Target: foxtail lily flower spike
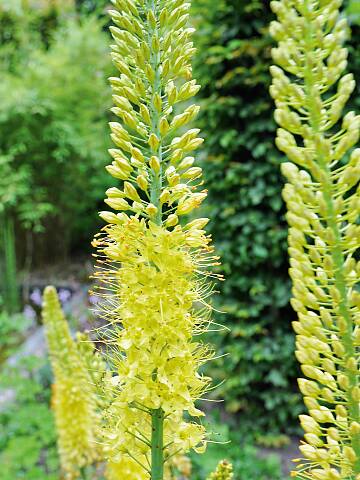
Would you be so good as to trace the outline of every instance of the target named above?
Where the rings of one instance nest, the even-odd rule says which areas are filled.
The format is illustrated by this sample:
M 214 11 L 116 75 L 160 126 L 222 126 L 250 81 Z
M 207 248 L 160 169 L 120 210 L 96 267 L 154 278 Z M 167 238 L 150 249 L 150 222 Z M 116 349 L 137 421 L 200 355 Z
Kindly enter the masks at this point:
M 64 316 L 54 287 L 46 287 L 44 294 L 43 319 L 45 331 L 55 382 L 53 389 L 52 407 L 55 415 L 55 420 L 58 436 L 58 444 L 61 466 L 66 478 L 70 480 L 79 478 L 80 469 L 92 464 L 100 459 L 100 450 L 96 438 L 97 427 L 100 422 L 97 410 L 97 404 L 96 395 L 84 357 L 79 351 L 76 343 L 71 336 L 68 325 Z M 98 370 L 100 360 L 94 357 L 95 365 Z
M 360 208 L 360 149 L 353 149 L 359 138 L 360 117 L 351 111 L 342 117 L 342 111 L 355 86 L 352 74 L 343 75 L 347 65 L 347 50 L 342 45 L 348 34 L 348 25 L 339 12 L 342 0 L 283 0 L 270 2 L 277 19 L 269 28 L 278 45 L 273 51 L 273 57 L 277 66 L 272 67 L 273 82 L 271 92 L 276 104 L 275 118 L 279 126 L 276 142 L 278 147 L 290 160 L 282 165 L 282 171 L 287 179 L 283 194 L 288 209 L 290 270 L 293 286 L 292 305 L 299 317 L 293 325 L 297 335 L 296 352 L 304 377 L 299 379 L 299 386 L 310 414 L 299 417 L 306 436 L 300 448 L 302 456 L 292 476 L 301 479 L 324 480 L 360 480 L 360 375 L 359 368 L 360 336 L 360 296 L 358 286 L 360 267 L 358 252 L 360 244 L 360 227 L 358 223 Z
M 108 457 L 113 462 L 123 462 L 124 457 L 133 459 L 152 480 L 164 480 L 164 465 L 173 457 L 193 449 L 201 453 L 206 447 L 206 432 L 199 420 L 204 414 L 194 404 L 210 386 L 210 379 L 199 372 L 200 366 L 214 355 L 212 350 L 195 338 L 211 324 L 208 298 L 213 289 L 206 279 L 212 275 L 207 269 L 218 262 L 204 228 L 209 219 L 203 217 L 181 225 L 182 217 L 194 211 L 206 198 L 206 190 L 202 189 L 201 168 L 194 166 L 194 153 L 203 142 L 198 128 L 188 128 L 200 109 L 189 101 L 201 88 L 192 78 L 191 59 L 195 51 L 191 38 L 193 31 L 188 24 L 190 3 L 183 0 L 113 0 L 114 8 L 110 12 L 114 25 L 110 27 L 113 38 L 112 59 L 120 74 L 110 79 L 113 91 L 114 111 L 120 121 L 110 123 L 111 136 L 116 148 L 109 150 L 113 161 L 106 169 L 113 177 L 122 181 L 121 188 L 113 187 L 108 190 L 105 202 L 112 210 L 99 213 L 107 224 L 93 242 L 98 251 L 98 266 L 96 276 L 99 281 L 98 294 L 103 296 L 102 315 L 107 321 L 109 361 L 113 367 L 114 400 L 106 411 L 103 435 Z M 195 310 L 194 303 L 202 307 Z

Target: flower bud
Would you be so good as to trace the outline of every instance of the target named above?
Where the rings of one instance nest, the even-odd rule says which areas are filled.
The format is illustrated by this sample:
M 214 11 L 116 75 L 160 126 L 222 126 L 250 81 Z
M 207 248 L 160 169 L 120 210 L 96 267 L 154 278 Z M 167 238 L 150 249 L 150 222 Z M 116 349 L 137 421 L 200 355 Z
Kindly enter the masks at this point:
M 154 204 L 150 203 L 149 203 L 146 208 L 146 211 L 150 217 L 152 217 L 156 215 L 158 211 L 157 207 Z
M 115 213 L 107 211 L 103 211 L 99 212 L 99 215 L 105 222 L 113 224 L 121 223 L 120 219 L 119 219 Z
M 173 105 L 176 101 L 177 97 L 177 90 L 173 82 L 172 81 L 168 83 L 165 90 L 166 90 L 168 101 L 169 105 Z
M 352 464 L 356 462 L 357 458 L 357 456 L 353 448 L 349 446 L 345 445 L 343 448 L 343 452 L 345 459 L 349 461 Z
M 201 86 L 196 84 L 196 80 L 191 80 L 191 81 L 184 84 L 181 88 L 179 92 L 178 99 L 178 101 L 183 101 L 188 99 L 197 94 L 201 87 Z
M 132 148 L 131 150 L 131 154 L 133 158 L 134 158 L 141 163 L 144 163 L 145 161 L 145 159 L 143 153 L 137 148 Z
M 154 170 L 154 172 L 158 173 L 159 172 L 161 167 L 160 164 L 159 158 L 156 156 L 152 156 L 150 159 L 149 163 L 150 167 Z
M 165 224 L 167 227 L 171 227 L 177 225 L 179 220 L 177 215 L 175 214 L 171 214 L 166 220 Z
M 157 92 L 154 96 L 153 102 L 154 106 L 158 113 L 160 113 L 162 110 L 162 102 L 161 97 Z
M 182 149 L 176 149 L 171 155 L 171 163 L 175 164 L 179 162 L 182 158 L 184 153 Z
M 157 136 L 153 133 L 152 132 L 148 140 L 148 143 L 152 150 L 152 151 L 156 151 L 158 148 L 160 144 L 160 141 Z
M 132 200 L 136 201 L 141 202 L 141 199 L 135 187 L 130 183 L 126 181 L 124 183 L 124 192 L 126 196 Z
M 140 107 L 140 114 L 145 122 L 147 123 L 145 124 L 151 125 L 151 119 L 149 110 L 147 106 L 143 104 L 141 104 Z
M 162 203 L 163 204 L 168 202 L 170 198 L 170 192 L 166 189 L 164 190 L 163 190 L 160 196 L 160 203 Z
M 160 119 L 159 126 L 159 130 L 161 135 L 164 136 L 166 135 L 170 128 L 169 124 L 165 116 Z
M 126 180 L 130 175 L 129 172 L 126 171 L 118 167 L 117 165 L 113 164 L 105 167 L 108 172 L 114 177 L 122 180 Z
M 115 145 L 125 151 L 130 152 L 130 151 L 132 147 L 131 143 L 126 141 L 122 138 L 121 138 L 114 134 L 111 134 L 110 136 Z
M 312 433 L 308 433 L 304 435 L 305 440 L 312 446 L 316 447 L 320 447 L 324 444 L 322 440 L 316 435 Z
M 124 121 L 131 129 L 136 130 L 137 128 L 138 123 L 135 116 L 130 113 L 126 111 L 124 112 L 122 112 L 122 117 Z
M 318 410 L 311 410 L 310 413 L 311 415 L 317 422 L 322 423 L 334 423 L 334 418 L 331 412 L 328 408 L 324 407 L 322 407 Z
M 120 198 L 124 198 L 125 195 L 124 192 L 115 187 L 112 187 L 106 190 L 106 195 L 109 197 Z
M 139 175 L 137 178 L 137 183 L 142 190 L 147 191 L 148 189 L 148 181 L 144 175 Z
M 194 157 L 188 157 L 190 156 L 186 157 L 180 162 L 178 166 L 178 170 L 184 170 L 189 168 L 193 165 L 195 160 Z
M 105 198 L 105 203 L 107 203 L 110 207 L 115 209 L 116 210 L 127 210 L 131 207 L 130 206 L 126 200 L 122 198 L 107 198 L 106 200 Z
M 193 167 L 191 168 L 190 168 L 181 175 L 184 179 L 193 180 L 201 176 L 202 174 L 202 168 L 198 167 Z

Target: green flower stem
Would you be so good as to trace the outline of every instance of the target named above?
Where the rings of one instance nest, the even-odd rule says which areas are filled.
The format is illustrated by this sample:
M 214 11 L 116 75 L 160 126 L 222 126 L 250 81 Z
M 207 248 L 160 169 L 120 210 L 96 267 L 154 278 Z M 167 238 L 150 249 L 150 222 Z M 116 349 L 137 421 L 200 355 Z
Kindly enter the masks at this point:
M 356 357 L 356 351 L 353 340 L 353 322 L 347 299 L 348 292 L 346 286 L 344 272 L 344 257 L 341 245 L 341 235 L 337 221 L 331 192 L 333 187 L 329 170 L 325 163 L 319 163 L 323 169 L 327 181 L 323 183 L 322 189 L 327 207 L 328 224 L 335 238 L 335 242 L 331 251 L 331 255 L 334 265 L 334 283 L 340 297 L 339 302 L 339 311 L 346 324 L 346 329 L 342 334 L 342 341 L 345 349 L 344 368 L 343 372 L 349 380 L 349 386 L 347 392 L 347 397 L 350 415 L 353 421 L 360 423 L 360 410 L 359 403 L 352 398 L 351 391 L 358 385 L 356 373 L 348 366 L 348 359 Z M 356 454 L 357 460 L 354 467 L 356 473 L 360 473 L 360 434 L 356 434 L 351 437 L 352 442 L 352 446 Z
M 157 224 L 161 225 L 162 221 L 162 206 L 160 201 L 160 197 L 162 186 L 162 147 L 163 149 L 159 127 L 159 113 L 152 102 L 150 106 L 150 112 L 152 124 L 152 132 L 161 140 L 157 150 L 151 153 L 159 158 L 160 166 L 159 172 L 153 172 L 153 178 L 151 184 L 151 192 L 150 197 L 151 201 L 157 208 L 157 213 L 154 219 Z M 161 79 L 160 66 L 161 58 L 160 51 L 155 53 L 152 49 L 152 38 L 154 34 L 157 34 L 157 25 L 153 30 L 149 25 L 148 45 L 150 49 L 151 53 L 150 63 L 155 74 L 155 78 L 152 87 L 152 100 L 157 93 L 161 96 Z M 149 7 L 153 12 L 156 19 L 158 15 L 154 0 L 149 1 Z
M 163 434 L 164 414 L 163 410 L 160 408 L 152 411 L 152 427 L 151 450 L 151 480 L 163 480 L 164 466 L 163 443 Z
M 344 368 L 343 372 L 348 379 L 349 385 L 347 393 L 347 397 L 350 415 L 353 421 L 360 423 L 360 408 L 359 403 L 352 398 L 351 391 L 358 385 L 356 373 L 348 365 L 348 360 L 356 357 L 356 349 L 353 340 L 353 321 L 348 302 L 348 292 L 345 279 L 344 270 L 344 266 L 345 260 L 341 244 L 342 238 L 334 206 L 333 197 L 333 192 L 337 190 L 332 180 L 331 173 L 323 153 L 320 148 L 318 154 L 319 165 L 323 172 L 323 179 L 321 182 L 321 190 L 323 194 L 327 209 L 327 223 L 333 235 L 334 241 L 330 254 L 334 265 L 334 284 L 339 294 L 339 311 L 346 324 L 346 328 L 341 337 L 345 349 Z M 320 126 L 320 116 L 319 111 L 314 93 L 315 82 L 313 76 L 312 64 L 307 55 L 307 66 L 305 78 L 304 78 L 308 101 L 309 119 L 309 123 L 312 129 L 317 136 L 323 136 Z M 312 43 L 312 28 L 311 13 L 308 8 L 308 3 L 305 1 L 304 12 L 304 16 L 308 21 L 308 31 L 307 40 L 308 54 L 314 51 Z M 360 473 L 360 433 L 352 435 L 352 447 L 356 454 L 357 459 L 354 466 L 355 473 Z
M 341 236 L 336 218 L 331 191 L 332 184 L 328 169 L 323 165 L 325 173 L 327 169 L 328 181 L 323 187 L 324 198 L 327 206 L 328 220 L 328 224 L 334 235 L 335 241 L 331 253 L 332 258 L 335 268 L 334 277 L 335 281 L 334 283 L 340 296 L 339 303 L 339 311 L 346 324 L 346 329 L 342 334 L 342 341 L 345 349 L 344 368 L 344 374 L 348 377 L 349 385 L 347 395 L 349 410 L 350 415 L 353 421 L 360 423 L 360 410 L 359 403 L 352 398 L 351 391 L 358 385 L 356 373 L 348 366 L 348 359 L 356 357 L 356 350 L 353 341 L 353 322 L 349 308 L 347 297 L 347 291 L 344 274 L 344 257 L 341 246 Z M 360 434 L 356 434 L 352 436 L 352 446 L 356 454 L 357 460 L 354 467 L 356 473 L 360 473 Z
M 163 431 L 164 415 L 163 410 L 160 408 L 152 411 L 151 457 L 151 480 L 163 480 L 164 463 L 163 448 Z M 149 105 L 152 124 L 152 131 L 160 140 L 160 144 L 155 152 L 153 149 L 151 153 L 159 158 L 160 165 L 160 169 L 157 173 L 154 170 L 151 185 L 150 200 L 158 208 L 154 220 L 160 226 L 162 222 L 162 208 L 160 200 L 160 196 L 162 187 L 162 150 L 161 135 L 159 129 L 159 114 L 153 102 Z M 148 43 L 151 53 L 150 63 L 155 74 L 155 78 L 152 87 L 152 100 L 158 93 L 161 97 L 160 52 L 152 52 L 151 45 L 153 35 L 157 33 L 157 26 L 153 29 L 149 28 Z M 153 12 L 156 19 L 157 17 L 157 12 L 154 0 L 151 0 L 149 7 Z

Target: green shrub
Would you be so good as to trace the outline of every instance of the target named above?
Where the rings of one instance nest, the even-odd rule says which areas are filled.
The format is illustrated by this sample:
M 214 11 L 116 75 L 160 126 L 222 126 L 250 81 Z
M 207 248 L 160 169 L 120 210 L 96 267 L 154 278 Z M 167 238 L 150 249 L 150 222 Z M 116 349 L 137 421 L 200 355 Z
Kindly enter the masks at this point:
M 359 0 L 349 0 L 348 3 L 348 13 L 350 21 L 352 21 L 355 23 L 360 24 L 360 5 L 358 1 Z
M 21 342 L 32 323 L 30 319 L 21 314 L 15 315 L 10 315 L 5 311 L 0 311 L 0 370 L 1 368 L 1 364 L 5 361 L 8 356 L 12 354 Z
M 103 23 L 93 16 L 81 18 L 74 16 L 65 17 L 50 31 L 48 44 L 31 30 L 35 25 L 24 14 L 12 17 L 14 25 L 23 25 L 30 29 L 28 38 L 34 41 L 27 50 L 23 32 L 20 40 L 16 26 L 8 33 L 9 40 L 0 49 L 0 69 L 2 77 L 0 84 L 0 96 L 2 100 L 0 107 L 0 161 L 6 175 L 0 182 L 0 204 L 25 228 L 34 231 L 48 229 L 46 243 L 49 255 L 67 252 L 70 243 L 76 237 L 79 244 L 84 237 L 90 238 L 96 221 L 93 212 L 105 187 L 106 174 L 102 175 L 103 167 L 107 161 L 108 132 L 106 120 L 110 96 L 106 78 L 111 71 L 106 35 L 102 30 Z M 22 54 L 12 58 L 10 46 L 14 49 L 20 44 Z M 0 12 L 4 16 L 10 12 Z
M 15 400 L 8 405 L 0 405 L 0 450 L 1 480 L 23 479 L 30 480 L 58 480 L 58 460 L 56 446 L 56 434 L 51 411 L 49 406 L 50 400 L 50 371 L 48 365 L 44 365 L 42 360 L 32 357 L 23 358 L 19 368 L 8 368 L 0 374 L 0 389 L 12 389 L 15 395 Z
M 272 103 L 268 96 L 271 41 L 265 30 L 270 20 L 270 13 L 263 3 L 255 0 L 248 2 L 237 0 L 219 2 L 211 8 L 206 8 L 207 0 L 197 0 L 195 4 L 199 12 L 199 61 L 196 74 L 204 87 L 200 94 L 203 98 L 202 119 L 208 154 L 204 161 L 205 175 L 210 194 L 209 198 L 212 233 L 222 258 L 222 267 L 226 280 L 221 287 L 222 308 L 227 314 L 220 319 L 232 329 L 223 339 L 223 349 L 230 354 L 218 363 L 218 377 L 225 367 L 227 379 L 222 388 L 228 411 L 244 413 L 241 422 L 262 429 L 279 430 L 290 424 L 299 412 L 299 400 L 293 380 L 296 370 L 293 356 L 294 342 L 291 330 L 292 313 L 288 305 L 290 286 L 287 274 L 286 233 L 281 196 L 282 179 L 279 170 L 281 159 L 273 144 L 275 125 L 272 119 Z
M 220 321 L 231 327 L 231 332 L 223 336 L 222 349 L 230 354 L 219 361 L 216 367 L 218 379 L 227 378 L 222 388 L 228 410 L 242 413 L 240 420 L 243 426 L 275 433 L 280 431 L 293 432 L 296 418 L 302 407 L 295 382 L 297 366 L 294 354 L 294 340 L 290 322 L 296 318 L 289 305 L 290 291 L 286 241 L 287 231 L 281 194 L 283 183 L 279 167 L 283 158 L 274 146 L 275 126 L 273 119 L 273 104 L 268 92 L 270 81 L 269 73 L 271 40 L 268 34 L 268 25 L 273 18 L 267 2 L 242 0 L 194 0 L 199 30 L 196 45 L 199 51 L 195 76 L 204 87 L 200 93 L 202 100 L 202 128 L 205 135 L 208 154 L 203 162 L 209 191 L 208 216 L 213 219 L 210 226 L 222 260 L 226 281 L 220 286 L 222 307 L 228 314 L 219 316 Z M 351 58 L 351 70 L 360 73 L 360 61 L 354 53 Z M 355 31 L 353 37 L 353 48 L 358 38 Z

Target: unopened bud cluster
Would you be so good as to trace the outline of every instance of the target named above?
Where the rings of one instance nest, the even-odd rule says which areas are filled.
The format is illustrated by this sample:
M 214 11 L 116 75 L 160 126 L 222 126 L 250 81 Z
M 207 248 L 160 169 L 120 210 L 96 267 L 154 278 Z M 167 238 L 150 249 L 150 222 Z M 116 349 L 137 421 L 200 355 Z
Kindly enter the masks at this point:
M 303 456 L 293 476 L 297 478 L 323 480 L 360 479 L 360 374 L 359 370 L 360 334 L 360 295 L 358 289 L 360 266 L 357 254 L 360 243 L 360 227 L 358 223 L 360 208 L 359 182 L 360 176 L 360 149 L 353 149 L 359 138 L 360 117 L 351 112 L 342 117 L 343 109 L 355 86 L 353 75 L 343 73 L 347 65 L 347 50 L 342 45 L 348 34 L 348 25 L 338 11 L 342 0 L 284 0 L 270 2 L 278 19 L 271 24 L 270 31 L 279 44 L 273 51 L 273 57 L 278 66 L 272 66 L 273 83 L 270 90 L 276 104 L 275 118 L 279 126 L 276 142 L 279 149 L 286 154 L 290 162 L 282 164 L 282 171 L 288 182 L 282 192 L 288 208 L 290 272 L 293 283 L 292 305 L 299 317 L 293 325 L 297 335 L 296 354 L 305 377 L 298 380 L 309 414 L 299 417 L 306 437 L 300 448 Z
M 112 59 L 120 73 L 119 77 L 110 78 L 115 106 L 112 110 L 119 118 L 120 122 L 110 122 L 111 136 L 117 148 L 109 150 L 114 162 L 106 168 L 113 177 L 124 180 L 123 189 L 112 188 L 108 190 L 106 203 L 116 211 L 138 214 L 153 221 L 160 221 L 167 226 L 175 226 L 179 221 L 178 217 L 189 213 L 206 198 L 206 191 L 196 192 L 202 173 L 201 167 L 194 166 L 193 152 L 204 142 L 196 128 L 186 130 L 186 126 L 195 118 L 200 108 L 193 104 L 181 110 L 180 103 L 188 100 L 197 93 L 200 87 L 191 77 L 191 59 L 195 51 L 191 38 L 194 29 L 187 26 L 190 4 L 182 0 L 170 0 L 158 2 L 155 7 L 150 1 L 121 0 L 113 2 L 116 9 L 110 12 L 115 25 L 110 28 L 115 43 L 112 47 Z M 109 223 L 123 222 L 125 216 L 103 211 L 100 215 Z
M 116 147 L 109 151 L 113 161 L 106 169 L 114 178 L 121 180 L 121 186 L 108 188 L 106 202 L 112 210 L 99 213 L 107 224 L 93 242 L 98 249 L 98 267 L 96 276 L 100 281 L 98 292 L 103 296 L 102 315 L 109 322 L 111 361 L 115 374 L 112 379 L 115 398 L 105 413 L 104 440 L 110 460 L 120 463 L 131 457 L 150 474 L 153 436 L 159 437 L 149 421 L 149 415 L 163 423 L 163 462 L 190 449 L 203 450 L 206 444 L 206 431 L 200 423 L 188 419 L 204 415 L 193 404 L 209 386 L 210 379 L 198 373 L 199 367 L 214 354 L 193 336 L 205 331 L 210 323 L 210 309 L 207 299 L 213 289 L 205 280 L 210 274 L 207 268 L 218 263 L 204 229 L 209 219 L 202 218 L 180 225 L 181 217 L 190 213 L 202 203 L 207 193 L 201 189 L 202 169 L 195 165 L 194 152 L 203 142 L 198 129 L 188 127 L 199 112 L 199 107 L 188 102 L 201 88 L 192 78 L 191 59 L 195 51 L 191 38 L 193 31 L 188 25 L 190 3 L 183 0 L 113 0 L 114 9 L 109 11 L 115 25 L 110 28 L 114 41 L 112 48 L 113 61 L 119 72 L 119 76 L 110 78 L 115 106 L 112 110 L 120 121 L 110 123 L 112 139 Z M 202 309 L 194 310 L 194 304 L 202 305 Z M 161 477 L 162 473 L 152 472 L 155 478 Z M 184 412 L 191 416 L 184 419 Z

